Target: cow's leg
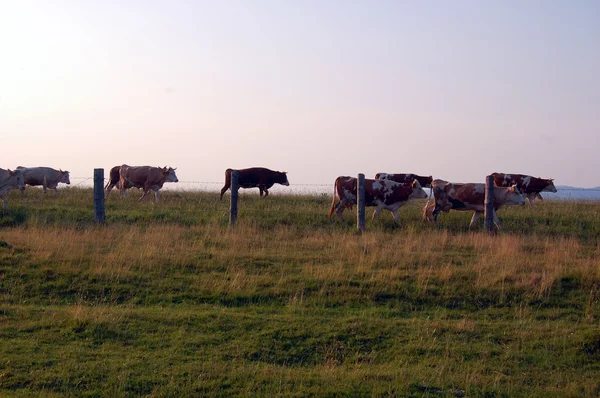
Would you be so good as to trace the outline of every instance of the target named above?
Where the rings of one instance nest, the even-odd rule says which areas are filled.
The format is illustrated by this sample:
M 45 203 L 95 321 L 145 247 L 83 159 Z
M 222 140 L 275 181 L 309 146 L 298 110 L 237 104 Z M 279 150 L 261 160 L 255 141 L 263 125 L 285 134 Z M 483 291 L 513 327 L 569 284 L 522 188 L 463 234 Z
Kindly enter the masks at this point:
M 335 196 L 331 207 L 331 208 L 329 212 L 328 218 L 332 218 L 331 217 L 336 210 L 337 209 L 337 205 L 335 201 Z
M 47 193 L 47 179 L 48 178 L 44 177 L 42 182 L 43 188 L 43 190 L 44 194 Z
M 481 214 L 481 212 L 477 211 L 475 211 L 472 217 L 471 221 L 469 225 L 469 229 L 471 229 L 476 223 Z
M 5 195 L 6 194 L 1 194 L 3 195 L 0 195 L 2 197 L 3 203 L 3 209 L 4 211 L 7 207 L 7 199 Z
M 384 206 L 378 205 L 375 210 L 373 214 L 372 219 L 376 219 L 374 218 L 382 211 L 383 207 Z
M 117 182 L 116 184 L 114 183 L 109 181 L 109 182 L 105 188 L 105 198 L 107 198 L 112 190 L 116 185 L 118 189 L 119 187 Z
M 395 222 L 399 225 L 400 225 L 400 219 L 398 213 L 398 209 L 396 209 L 392 211 L 392 215 L 393 217 Z
M 501 228 L 500 220 L 499 219 L 495 210 L 493 212 L 493 219 L 494 223 L 499 231 Z
M 343 214 L 344 209 L 346 206 L 346 202 L 342 200 L 340 200 L 336 206 L 335 211 L 340 221 L 343 221 L 342 212 Z
M 264 188 L 263 191 L 264 189 L 264 194 L 265 198 L 267 197 L 269 193 L 268 190 L 269 189 Z
M 158 189 L 154 191 L 155 195 L 155 201 L 158 202 L 159 200 L 159 191 Z
M 431 214 L 432 214 L 433 221 L 436 225 L 437 223 L 438 216 L 441 211 L 441 207 L 436 201 L 435 206 Z
M 428 201 L 425 206 L 423 212 L 423 221 L 433 222 L 433 211 L 435 210 L 436 206 L 435 202 L 430 202 Z
M 139 199 L 137 200 L 140 201 L 150 193 L 151 187 L 148 187 L 144 186 L 143 189 L 143 193 Z

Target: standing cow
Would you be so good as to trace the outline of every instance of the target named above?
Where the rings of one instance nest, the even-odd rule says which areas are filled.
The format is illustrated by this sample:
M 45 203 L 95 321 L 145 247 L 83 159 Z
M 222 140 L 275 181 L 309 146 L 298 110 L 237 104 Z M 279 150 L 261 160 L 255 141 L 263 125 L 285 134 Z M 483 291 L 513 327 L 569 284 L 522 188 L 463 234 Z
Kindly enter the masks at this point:
M 494 184 L 500 187 L 504 187 L 516 185 L 520 191 L 527 197 L 530 207 L 533 201 L 536 197 L 543 201 L 543 199 L 539 192 L 549 192 L 556 193 L 557 191 L 556 187 L 554 186 L 553 179 L 544 179 L 521 174 L 492 173 L 494 180 Z
M 404 184 L 389 180 L 381 180 L 365 179 L 365 206 L 377 206 L 373 215 L 373 219 L 384 209 L 390 211 L 396 223 L 400 224 L 399 217 L 397 211 L 401 207 L 411 199 L 423 199 L 427 198 L 427 194 L 422 188 L 418 180 L 414 180 L 409 184 Z M 342 219 L 342 213 L 345 208 L 350 208 L 357 203 L 357 177 L 341 176 L 335 179 L 332 206 L 329 213 L 329 219 L 335 211 L 340 220 Z M 338 200 L 336 204 L 336 193 Z
M 22 170 L 16 169 L 18 170 L 13 171 L 9 169 L 7 170 L 0 168 L 0 196 L 3 201 L 3 209 L 7 208 L 7 201 L 6 193 L 12 189 L 16 189 L 25 190 L 25 185 L 24 178 Z
M 26 184 L 32 186 L 42 186 L 45 194 L 48 188 L 57 191 L 57 187 L 59 183 L 70 184 L 69 172 L 67 171 L 58 170 L 48 167 L 31 167 L 31 168 L 19 166 L 17 169 L 22 171 L 25 183 Z
M 225 172 L 225 184 L 220 193 L 220 199 L 221 201 L 225 192 L 231 188 L 231 174 L 234 170 L 238 172 L 238 185 L 242 188 L 253 188 L 258 187 L 260 197 L 264 196 L 268 196 L 268 190 L 276 183 L 289 187 L 289 183 L 286 172 L 273 171 L 269 169 L 260 167 L 252 167 L 254 168 L 240 169 L 236 170 L 232 169 L 227 169 Z
M 432 176 L 421 176 L 414 174 L 410 173 L 406 174 L 402 173 L 378 173 L 375 175 L 375 179 L 380 180 L 389 180 L 394 181 L 400 183 L 408 184 L 415 180 L 419 181 L 421 187 L 426 188 L 431 188 L 431 184 L 433 180 Z
M 142 200 L 152 189 L 155 194 L 155 201 L 159 200 L 159 191 L 163 186 L 165 182 L 179 182 L 175 172 L 176 169 L 166 166 L 162 168 L 149 166 L 134 166 L 122 165 L 119 170 L 120 179 L 119 183 L 121 192 L 121 197 L 124 198 L 126 189 L 133 187 L 143 189 L 143 195 L 137 200 Z
M 474 213 L 469 225 L 469 229 L 474 225 L 485 209 L 485 184 L 481 183 L 464 183 L 466 184 L 452 183 L 439 179 L 433 181 L 432 185 L 435 202 L 431 204 L 427 203 L 424 209 L 424 217 L 429 221 L 433 221 L 437 224 L 437 218 L 440 211 L 449 212 L 450 210 L 469 211 L 473 211 Z M 525 205 L 525 199 L 516 186 L 506 187 L 502 187 L 494 186 L 494 211 L 493 215 L 494 223 L 499 230 L 502 227 L 496 213 L 498 209 L 504 205 Z

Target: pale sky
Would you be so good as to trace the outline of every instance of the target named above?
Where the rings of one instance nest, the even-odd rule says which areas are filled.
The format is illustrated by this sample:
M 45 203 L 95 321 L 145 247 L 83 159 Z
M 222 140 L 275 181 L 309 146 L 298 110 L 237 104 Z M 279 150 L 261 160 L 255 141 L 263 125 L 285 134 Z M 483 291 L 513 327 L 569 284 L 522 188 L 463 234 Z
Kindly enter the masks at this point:
M 224 181 L 224 169 L 262 166 L 287 172 L 291 184 L 332 184 L 337 176 L 363 173 L 370 179 L 378 172 L 411 172 L 457 182 L 481 182 L 492 172 L 520 173 L 555 179 L 555 184 L 587 187 L 600 185 L 600 0 L 441 1 L 275 0 L 232 1 L 0 0 L 0 131 L 3 151 L 0 167 L 47 166 L 69 170 L 72 176 L 93 176 L 93 169 L 121 164 L 174 166 L 181 181 Z

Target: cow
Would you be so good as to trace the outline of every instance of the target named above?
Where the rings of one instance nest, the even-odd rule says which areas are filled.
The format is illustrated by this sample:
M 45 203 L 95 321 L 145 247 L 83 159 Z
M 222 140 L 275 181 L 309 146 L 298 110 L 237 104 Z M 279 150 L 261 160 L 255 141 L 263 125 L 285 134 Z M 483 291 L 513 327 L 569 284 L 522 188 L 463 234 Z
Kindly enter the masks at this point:
M 436 179 L 432 183 L 434 198 L 434 203 L 427 203 L 424 209 L 424 218 L 428 220 L 437 223 L 437 218 L 440 211 L 449 212 L 450 210 L 469 211 L 474 212 L 469 225 L 469 229 L 474 226 L 476 222 L 485 209 L 485 184 L 481 183 L 452 183 L 442 180 Z M 493 217 L 495 226 L 500 230 L 501 226 L 496 213 L 501 206 L 506 205 L 525 205 L 525 199 L 516 185 L 509 187 L 502 187 L 494 186 L 494 212 Z
M 3 209 L 7 209 L 7 203 L 8 201 L 6 195 L 11 189 L 25 190 L 25 185 L 24 178 L 22 170 L 17 169 L 13 171 L 9 169 L 7 170 L 0 168 L 0 196 L 3 201 Z
M 57 192 L 57 187 L 59 183 L 70 185 L 69 171 L 58 170 L 48 167 L 26 167 L 18 166 L 17 169 L 22 170 L 25 184 L 32 186 L 43 186 L 43 192 L 46 193 L 48 188 Z
M 143 189 L 143 194 L 138 200 L 142 200 L 152 189 L 155 194 L 155 201 L 159 200 L 159 191 L 165 182 L 179 182 L 175 172 L 176 169 L 170 167 L 134 166 L 130 166 L 123 164 L 119 169 L 119 182 L 121 193 L 121 197 L 125 198 L 125 190 L 132 187 Z
M 557 189 L 554 185 L 553 179 L 544 179 L 521 174 L 492 173 L 494 180 L 494 184 L 500 187 L 506 187 L 515 184 L 528 200 L 529 206 L 531 206 L 533 201 L 536 197 L 543 201 L 543 199 L 539 192 L 549 192 L 556 193 Z
M 112 189 L 116 187 L 116 188 L 120 190 L 120 170 L 121 166 L 115 166 L 110 169 L 108 181 L 104 188 L 105 192 L 105 199 L 109 195 Z
M 238 185 L 242 188 L 259 188 L 259 194 L 261 198 L 263 196 L 268 197 L 268 190 L 276 183 L 289 187 L 289 183 L 286 172 L 273 171 L 269 169 L 261 167 L 252 167 L 254 168 L 238 169 L 236 170 L 228 168 L 225 172 L 225 184 L 220 193 L 220 199 L 221 201 L 226 191 L 231 188 L 231 174 L 234 170 L 238 172 Z
M 406 174 L 400 173 L 392 173 L 394 174 L 386 173 L 378 173 L 375 175 L 375 179 L 380 180 L 391 180 L 397 182 L 406 184 L 411 183 L 415 180 L 418 180 L 422 188 L 431 188 L 431 184 L 433 180 L 432 176 L 421 176 L 414 174 L 410 173 Z
M 383 209 L 390 211 L 396 223 L 400 224 L 399 217 L 397 211 L 401 207 L 411 199 L 423 199 L 427 198 L 427 194 L 422 188 L 418 180 L 414 180 L 409 184 L 404 184 L 389 180 L 385 180 L 365 179 L 365 206 L 376 206 L 373 216 L 373 220 Z M 329 214 L 330 219 L 334 211 L 342 221 L 342 213 L 345 208 L 350 208 L 357 203 L 357 177 L 340 176 L 335 180 L 332 205 Z M 338 200 L 336 204 L 336 193 Z

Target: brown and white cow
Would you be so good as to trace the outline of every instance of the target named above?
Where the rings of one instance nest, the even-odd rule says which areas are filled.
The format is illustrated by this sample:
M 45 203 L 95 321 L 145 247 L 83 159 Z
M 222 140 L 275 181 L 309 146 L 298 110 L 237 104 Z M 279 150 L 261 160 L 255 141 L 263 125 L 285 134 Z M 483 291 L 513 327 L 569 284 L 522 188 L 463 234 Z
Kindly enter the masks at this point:
M 494 184 L 501 187 L 516 185 L 527 198 L 531 207 L 533 201 L 536 197 L 543 201 L 543 199 L 539 192 L 549 192 L 556 193 L 557 189 L 554 185 L 553 179 L 544 179 L 521 174 L 492 173 L 494 180 Z
M 268 196 L 268 190 L 276 183 L 289 187 L 289 183 L 286 172 L 273 171 L 269 169 L 260 167 L 252 167 L 254 168 L 240 169 L 227 169 L 225 172 L 225 184 L 220 194 L 221 201 L 226 191 L 230 189 L 231 185 L 231 174 L 234 170 L 238 172 L 238 183 L 240 188 L 253 188 L 258 187 L 260 197 L 264 196 Z
M 119 183 L 121 192 L 121 197 L 124 198 L 126 189 L 133 187 L 143 189 L 143 195 L 137 200 L 142 200 L 152 189 L 155 194 L 155 201 L 159 200 L 159 191 L 163 186 L 165 182 L 179 182 L 175 172 L 176 169 L 166 166 L 162 168 L 149 166 L 134 166 L 122 165 L 119 170 L 120 179 Z
M 387 180 L 391 180 L 400 183 L 408 184 L 415 180 L 419 181 L 421 187 L 426 188 L 431 188 L 431 184 L 433 180 L 432 176 L 421 176 L 414 174 L 410 173 L 406 174 L 402 173 L 378 173 L 375 175 L 375 179 Z
M 3 201 L 3 209 L 6 209 L 8 201 L 6 195 L 11 189 L 17 189 L 24 190 L 25 188 L 24 178 L 22 170 L 17 169 L 13 171 L 9 169 L 8 170 L 0 169 L 0 196 Z
M 452 183 L 442 180 L 436 179 L 432 183 L 434 198 L 434 203 L 427 203 L 424 209 L 424 215 L 427 220 L 436 222 L 440 211 L 449 212 L 450 210 L 469 211 L 474 212 L 469 225 L 469 229 L 473 226 L 484 211 L 485 207 L 485 184 L 481 183 Z M 499 230 L 502 227 L 496 213 L 498 209 L 504 205 L 525 205 L 525 199 L 516 186 L 506 187 L 502 187 L 494 186 L 494 223 Z
M 420 183 L 416 179 L 409 184 L 404 184 L 389 180 L 385 180 L 365 179 L 365 206 L 376 206 L 373 219 L 384 209 L 391 212 L 396 223 L 400 224 L 399 217 L 397 211 L 401 207 L 411 199 L 422 199 L 427 198 L 427 194 L 421 187 Z M 341 176 L 335 179 L 332 206 L 329 213 L 329 218 L 335 212 L 340 219 L 342 219 L 342 213 L 345 208 L 350 208 L 357 203 L 357 177 Z M 336 204 L 336 193 L 338 200 Z
M 57 187 L 59 183 L 70 184 L 69 172 L 67 171 L 58 170 L 48 167 L 24 167 L 20 166 L 16 168 L 22 171 L 25 183 L 26 184 L 32 186 L 42 186 L 45 194 L 48 188 L 57 191 Z
M 105 199 L 109 195 L 112 189 L 116 187 L 118 189 L 120 189 L 120 170 L 122 166 L 115 166 L 110 169 L 108 181 L 104 189 L 105 189 Z

